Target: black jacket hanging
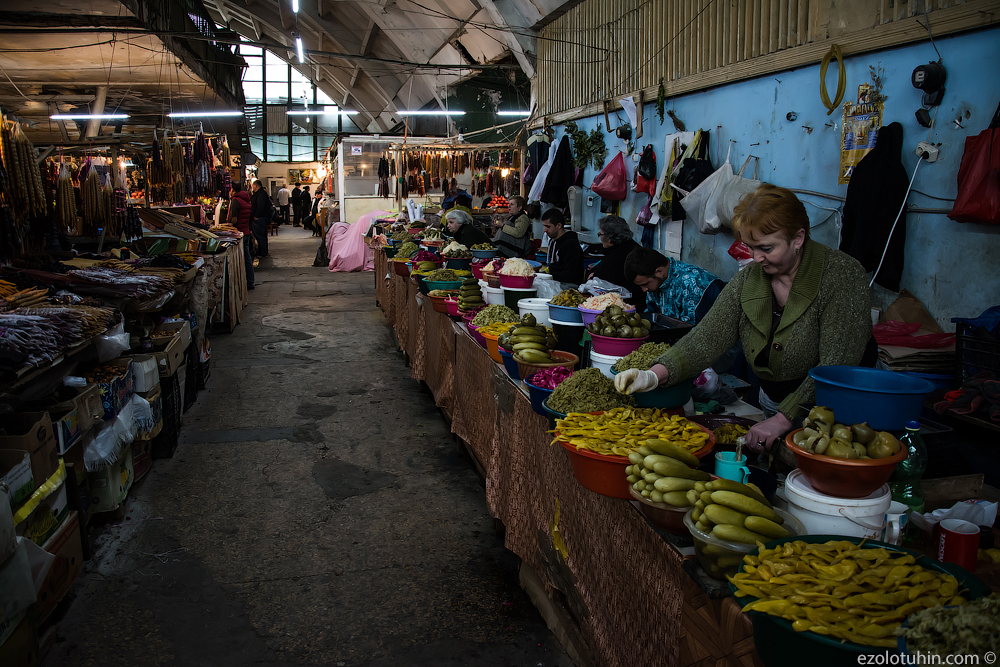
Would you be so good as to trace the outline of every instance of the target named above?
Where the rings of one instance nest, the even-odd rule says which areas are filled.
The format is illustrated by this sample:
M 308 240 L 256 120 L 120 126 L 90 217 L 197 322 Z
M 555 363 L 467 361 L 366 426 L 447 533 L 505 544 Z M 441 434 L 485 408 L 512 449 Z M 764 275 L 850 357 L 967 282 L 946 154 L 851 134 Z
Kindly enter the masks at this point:
M 898 292 L 903 268 L 903 251 L 905 239 L 905 209 L 900 216 L 890 239 L 889 234 L 905 200 L 909 180 L 901 161 L 901 151 L 903 144 L 903 126 L 896 122 L 879 129 L 875 147 L 855 166 L 848 188 L 844 210 L 840 249 L 859 260 L 867 272 L 876 271 L 889 239 L 888 249 L 882 266 L 874 281 L 889 290 Z
M 540 201 L 549 203 L 559 208 L 566 208 L 568 204 L 567 190 L 575 184 L 575 174 L 570 145 L 569 135 L 563 135 L 555 155 L 552 159 L 552 163 L 546 179 L 546 183 L 540 197 Z

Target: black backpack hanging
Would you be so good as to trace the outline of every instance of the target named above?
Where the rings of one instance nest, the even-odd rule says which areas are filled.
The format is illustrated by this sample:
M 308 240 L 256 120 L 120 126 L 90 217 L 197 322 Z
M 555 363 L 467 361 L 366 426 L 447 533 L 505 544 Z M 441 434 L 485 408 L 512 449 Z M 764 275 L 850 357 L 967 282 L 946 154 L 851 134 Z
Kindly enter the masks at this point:
M 702 129 L 702 139 L 695 157 L 684 159 L 683 163 L 674 182 L 677 186 L 685 191 L 690 192 L 712 174 L 714 170 L 709 160 L 709 132 Z M 686 213 L 680 203 L 680 197 L 674 196 L 672 200 L 672 220 L 686 220 Z

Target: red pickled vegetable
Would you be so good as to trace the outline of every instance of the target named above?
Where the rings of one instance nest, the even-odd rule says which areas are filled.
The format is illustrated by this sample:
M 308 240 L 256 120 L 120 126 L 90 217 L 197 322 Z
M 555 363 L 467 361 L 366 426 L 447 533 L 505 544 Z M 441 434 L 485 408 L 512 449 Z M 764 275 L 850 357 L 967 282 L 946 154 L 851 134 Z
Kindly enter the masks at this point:
M 411 261 L 416 263 L 428 261 L 437 262 L 441 260 L 441 257 L 429 251 L 425 250 L 421 250 L 411 257 Z
M 562 382 L 572 375 L 572 370 L 562 366 L 558 367 L 547 368 L 539 371 L 525 380 L 528 383 L 540 388 L 553 390 Z

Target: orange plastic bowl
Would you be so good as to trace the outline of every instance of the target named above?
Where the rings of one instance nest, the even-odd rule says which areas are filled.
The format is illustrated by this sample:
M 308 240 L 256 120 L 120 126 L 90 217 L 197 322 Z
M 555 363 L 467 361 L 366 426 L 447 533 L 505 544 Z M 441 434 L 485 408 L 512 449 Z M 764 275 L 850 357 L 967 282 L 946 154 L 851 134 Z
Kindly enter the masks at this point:
M 491 358 L 497 363 L 503 364 L 503 360 L 499 353 L 498 336 L 484 333 L 479 333 L 486 341 L 486 347 Z
M 432 307 L 434 311 L 442 313 L 448 314 L 448 305 L 447 303 L 448 297 L 430 296 L 432 303 Z
M 597 493 L 611 497 L 629 500 L 633 499 L 631 487 L 627 480 L 626 468 L 630 465 L 629 459 L 623 456 L 598 454 L 585 449 L 581 449 L 560 439 L 558 443 L 567 451 L 577 481 L 586 488 Z M 709 434 L 709 441 L 693 454 L 700 459 L 707 455 L 715 448 L 715 436 L 702 426 L 695 424 Z M 554 434 L 559 437 L 558 431 Z
M 793 436 L 803 429 L 798 429 L 786 435 L 785 444 L 793 454 L 802 473 L 816 491 L 837 498 L 863 498 L 881 488 L 890 478 L 896 465 L 907 457 L 908 451 L 906 447 L 902 447 L 896 455 L 881 459 L 844 459 L 807 452 L 793 443 Z

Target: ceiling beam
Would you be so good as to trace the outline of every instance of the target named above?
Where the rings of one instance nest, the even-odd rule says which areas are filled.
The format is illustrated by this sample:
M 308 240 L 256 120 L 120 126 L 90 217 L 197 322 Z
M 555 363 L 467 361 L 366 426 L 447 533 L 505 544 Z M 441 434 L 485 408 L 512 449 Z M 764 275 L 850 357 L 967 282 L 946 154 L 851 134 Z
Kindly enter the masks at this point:
M 482 7 L 486 9 L 494 23 L 502 29 L 502 36 L 526 76 L 530 79 L 534 77 L 535 68 L 532 61 L 526 52 L 518 36 L 514 34 L 512 27 L 493 0 L 479 0 Z M 535 37 L 520 37 L 532 47 L 535 45 Z M 532 29 L 517 26 L 521 33 L 538 34 Z
M 0 15 L 0 24 L 7 25 L 15 25 L 27 28 L 52 27 L 89 27 L 112 28 L 140 28 L 144 27 L 139 19 L 133 16 L 117 16 L 97 14 L 79 14 L 21 11 L 2 11 Z

